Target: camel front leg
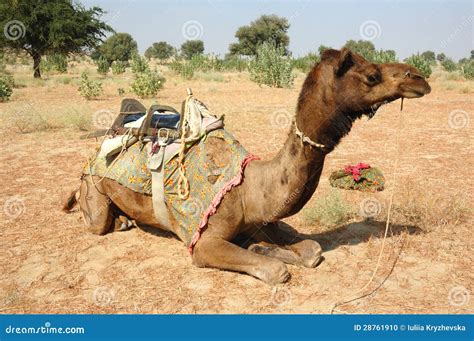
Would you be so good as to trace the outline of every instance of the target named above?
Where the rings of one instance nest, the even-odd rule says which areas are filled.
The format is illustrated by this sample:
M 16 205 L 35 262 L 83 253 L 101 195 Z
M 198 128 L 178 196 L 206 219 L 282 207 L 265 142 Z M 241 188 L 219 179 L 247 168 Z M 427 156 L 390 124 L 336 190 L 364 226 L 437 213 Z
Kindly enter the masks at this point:
M 316 267 L 320 263 L 322 251 L 321 246 L 316 241 L 309 239 L 304 239 L 295 232 L 293 233 L 281 228 L 278 222 L 274 222 L 262 227 L 253 232 L 252 240 L 256 243 L 249 245 L 248 250 L 258 254 L 276 258 L 286 263 L 312 268 Z
M 282 283 L 288 280 L 289 274 L 286 265 L 282 262 L 276 259 L 268 257 L 251 252 L 223 239 L 215 237 L 207 237 L 204 235 L 195 246 L 193 254 L 193 263 L 200 267 L 210 267 L 246 273 L 255 277 L 271 285 Z

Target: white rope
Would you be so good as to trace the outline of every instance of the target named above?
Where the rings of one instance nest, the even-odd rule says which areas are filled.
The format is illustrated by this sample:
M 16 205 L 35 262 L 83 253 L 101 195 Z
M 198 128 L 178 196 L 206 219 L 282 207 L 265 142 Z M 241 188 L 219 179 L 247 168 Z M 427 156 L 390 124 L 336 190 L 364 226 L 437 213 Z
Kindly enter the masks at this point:
M 307 136 L 300 130 L 299 130 L 295 120 L 294 125 L 295 123 L 295 132 L 297 136 L 301 139 L 301 144 L 306 143 L 310 145 L 312 147 L 323 149 L 327 147 L 326 146 L 322 144 L 317 143 L 312 140 Z
M 393 183 L 393 187 L 389 202 L 387 213 L 387 218 L 385 228 L 384 236 L 382 241 L 382 245 L 379 253 L 376 265 L 368 282 L 362 287 L 350 295 L 334 304 L 333 305 L 330 310 L 330 314 L 333 314 L 334 310 L 339 306 L 358 300 L 367 296 L 371 294 L 377 290 L 381 286 L 379 286 L 367 294 L 362 294 L 357 296 L 353 296 L 365 290 L 373 281 L 378 270 L 380 266 L 385 246 L 390 224 L 391 212 L 393 204 L 393 199 L 397 181 L 398 174 L 397 169 L 398 169 L 400 149 L 399 147 L 394 167 L 395 171 Z M 400 148 L 400 136 L 402 120 L 401 113 L 400 114 L 399 125 L 397 133 L 397 144 Z M 392 268 L 390 272 L 387 276 L 388 277 L 391 273 L 397 261 L 400 254 L 399 253 L 393 264 Z

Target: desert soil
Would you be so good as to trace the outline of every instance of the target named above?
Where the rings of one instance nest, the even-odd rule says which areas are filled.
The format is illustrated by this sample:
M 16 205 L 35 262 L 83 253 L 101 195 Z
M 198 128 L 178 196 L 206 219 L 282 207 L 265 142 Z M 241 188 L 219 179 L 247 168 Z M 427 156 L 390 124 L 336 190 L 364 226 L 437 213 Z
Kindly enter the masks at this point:
M 366 289 L 359 291 L 371 278 L 382 245 L 386 206 L 392 193 L 408 182 L 416 195 L 438 195 L 440 205 L 459 194 L 472 203 L 473 177 L 473 156 L 472 95 L 444 90 L 434 81 L 432 94 L 417 100 L 406 100 L 401 114 L 399 101 L 382 107 L 372 120 L 363 119 L 357 122 L 352 131 L 327 158 L 320 184 L 312 201 L 329 191 L 328 177 L 331 172 L 348 164 L 367 162 L 382 169 L 387 179 L 387 190 L 377 194 L 344 192 L 344 198 L 356 205 L 368 198 L 375 198 L 385 209 L 376 219 L 355 218 L 346 224 L 330 229 L 305 222 L 302 212 L 284 221 L 322 244 L 325 259 L 317 268 L 311 269 L 288 266 L 292 277 L 287 283 L 273 287 L 247 275 L 224 271 L 194 267 L 184 245 L 168 233 L 142 228 L 99 236 L 87 233 L 78 210 L 68 215 L 60 211 L 61 203 L 69 192 L 77 187 L 84 162 L 97 146 L 96 140 L 79 140 L 83 132 L 70 128 L 19 134 L 8 121 L 6 113 L 28 110 L 31 115 L 47 110 L 60 115 L 67 107 L 78 105 L 92 115 L 99 110 L 118 110 L 120 99 L 112 86 L 106 87 L 105 95 L 94 101 L 86 101 L 79 96 L 76 85 L 32 86 L 16 89 L 12 102 L 0 103 L 0 112 L 3 117 L 0 151 L 2 189 L 0 193 L 0 313 L 328 313 L 336 302 L 376 290 L 368 296 L 336 308 L 335 313 L 472 313 L 474 306 L 472 295 L 474 287 L 472 218 L 430 227 L 396 223 L 392 225 L 378 271 Z M 292 89 L 261 88 L 248 80 L 248 74 L 227 74 L 223 82 L 198 80 L 186 81 L 169 79 L 157 98 L 159 102 L 180 108 L 187 86 L 216 114 L 225 114 L 226 126 L 248 150 L 265 159 L 275 155 L 286 137 L 302 80 L 301 75 Z M 402 206 L 403 195 L 394 196 L 394 203 Z

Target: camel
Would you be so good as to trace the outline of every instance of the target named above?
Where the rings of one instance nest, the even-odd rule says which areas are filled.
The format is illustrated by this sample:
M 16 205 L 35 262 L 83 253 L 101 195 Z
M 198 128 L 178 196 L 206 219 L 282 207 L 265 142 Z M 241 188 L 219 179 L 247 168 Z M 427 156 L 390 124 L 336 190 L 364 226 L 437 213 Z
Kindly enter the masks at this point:
M 284 146 L 272 160 L 258 160 L 250 162 L 245 169 L 243 182 L 225 195 L 216 213 L 210 217 L 208 224 L 192 253 L 192 263 L 199 267 L 209 267 L 244 273 L 255 277 L 271 285 L 287 281 L 290 277 L 286 264 L 293 264 L 310 268 L 316 267 L 321 260 L 322 250 L 318 242 L 288 232 L 278 224 L 278 220 L 297 214 L 309 200 L 318 186 L 326 155 L 331 152 L 351 129 L 353 122 L 364 115 L 372 117 L 381 105 L 402 98 L 419 98 L 431 92 L 430 86 L 417 69 L 410 65 L 399 63 L 373 64 L 354 52 L 344 48 L 340 50 L 325 50 L 321 59 L 308 74 L 298 98 L 296 114 Z M 151 196 L 137 193 L 106 178 L 94 187 L 90 177 L 82 177 L 80 188 L 71 194 L 63 209 L 69 211 L 78 203 L 90 232 L 102 235 L 112 230 L 118 214 L 123 214 L 140 224 L 154 227 L 173 232 L 180 238 L 180 231 L 172 226 L 160 226 L 154 215 Z M 221 152 L 219 139 L 208 138 L 206 142 L 211 154 L 223 165 L 228 155 Z M 252 241 L 248 247 L 244 248 L 232 242 L 238 235 L 247 237 Z

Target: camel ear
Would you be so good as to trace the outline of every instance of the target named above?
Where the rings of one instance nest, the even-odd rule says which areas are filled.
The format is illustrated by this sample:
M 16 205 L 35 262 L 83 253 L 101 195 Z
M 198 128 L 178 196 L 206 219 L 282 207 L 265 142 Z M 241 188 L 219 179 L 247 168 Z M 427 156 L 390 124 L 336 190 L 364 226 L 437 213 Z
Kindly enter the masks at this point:
M 354 65 L 354 61 L 352 53 L 349 49 L 345 48 L 343 48 L 340 52 L 340 54 L 336 72 L 337 77 L 341 77 L 342 76 Z

